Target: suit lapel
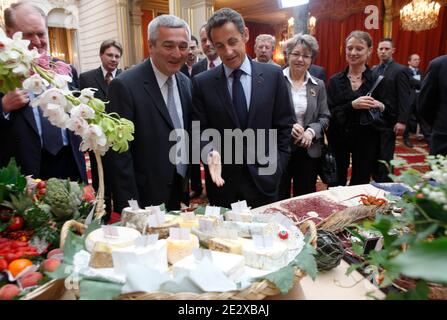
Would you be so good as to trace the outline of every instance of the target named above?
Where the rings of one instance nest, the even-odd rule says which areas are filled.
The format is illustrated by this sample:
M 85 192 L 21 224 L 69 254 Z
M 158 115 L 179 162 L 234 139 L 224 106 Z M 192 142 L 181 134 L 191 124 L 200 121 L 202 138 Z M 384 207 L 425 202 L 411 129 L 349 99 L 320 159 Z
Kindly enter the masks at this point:
M 96 70 L 95 75 L 95 81 L 97 82 L 98 86 L 103 92 L 103 93 L 106 98 L 108 90 L 107 89 L 107 85 L 105 82 L 103 74 L 101 67 L 100 67 Z
M 312 119 L 317 106 L 317 100 L 318 90 L 317 92 L 318 87 L 313 84 L 309 78 L 306 86 L 307 102 L 307 109 L 305 113 L 305 117 L 303 120 L 303 124 L 306 126 L 310 123 Z
M 224 70 L 222 63 L 220 66 L 214 68 L 221 68 L 215 78 L 216 84 L 217 92 L 221 101 L 223 105 L 230 117 L 233 122 L 234 126 L 240 128 L 239 120 L 234 109 L 233 105 L 228 89 L 227 81 Z
M 32 107 L 28 105 L 29 106 L 24 107 L 23 110 L 23 115 L 26 120 L 33 129 L 38 136 L 39 134 L 37 127 L 36 121 L 34 116 L 33 109 Z
M 262 95 L 258 93 L 262 92 L 264 85 L 264 80 L 262 71 L 258 70 L 258 69 L 255 63 L 251 62 L 252 72 L 252 86 L 250 102 L 247 127 L 250 127 L 251 122 L 257 110 L 262 105 L 262 101 L 259 100 L 262 99 Z
M 162 116 L 172 129 L 175 129 L 173 124 L 163 97 L 153 70 L 150 60 L 148 59 L 146 63 L 147 69 L 147 75 L 145 78 L 143 86 L 147 93 L 154 103 L 156 107 Z

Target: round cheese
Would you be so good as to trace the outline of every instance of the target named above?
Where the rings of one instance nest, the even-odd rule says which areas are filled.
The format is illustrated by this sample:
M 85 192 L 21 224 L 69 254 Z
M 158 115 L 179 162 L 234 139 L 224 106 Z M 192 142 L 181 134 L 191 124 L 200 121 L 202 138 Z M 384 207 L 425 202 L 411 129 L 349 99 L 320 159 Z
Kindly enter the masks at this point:
M 97 229 L 93 231 L 87 236 L 85 244 L 87 251 L 92 252 L 95 244 L 99 242 L 106 245 L 112 249 L 117 248 L 122 248 L 134 245 L 134 240 L 142 234 L 137 230 L 130 228 L 117 226 L 119 237 L 108 237 L 104 235 L 102 228 Z

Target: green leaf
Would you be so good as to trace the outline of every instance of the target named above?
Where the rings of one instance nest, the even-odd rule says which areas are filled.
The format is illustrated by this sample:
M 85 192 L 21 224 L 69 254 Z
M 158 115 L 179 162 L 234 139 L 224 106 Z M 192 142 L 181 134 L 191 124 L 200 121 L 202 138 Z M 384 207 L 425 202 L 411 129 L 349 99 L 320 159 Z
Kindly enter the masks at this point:
M 430 242 L 426 242 L 413 245 L 407 251 L 400 254 L 395 258 L 391 260 L 394 269 L 411 278 L 419 278 L 433 282 L 447 284 L 447 238 L 440 238 Z
M 122 284 L 113 283 L 109 282 L 101 281 L 97 281 L 89 279 L 82 279 L 80 282 L 80 300 L 111 300 L 115 297 L 121 294 Z
M 269 274 L 264 277 L 276 285 L 276 287 L 280 290 L 281 294 L 285 294 L 289 292 L 289 291 L 293 286 L 295 274 L 294 268 L 289 263 L 289 265 L 279 270 Z
M 304 271 L 314 280 L 315 280 L 318 271 L 317 268 L 317 264 L 315 258 L 316 251 L 306 240 L 306 243 L 301 251 L 292 263 L 299 268 Z
M 81 250 L 83 250 L 85 246 L 84 245 L 84 238 L 75 234 L 70 230 L 68 233 L 64 243 L 64 247 L 63 249 L 64 253 L 64 257 L 63 259 L 64 263 L 71 265 L 73 264 L 73 259 L 75 254 Z
M 354 253 L 358 255 L 358 256 L 362 256 L 364 253 L 364 249 L 363 245 L 353 242 L 352 243 L 352 247 L 351 247 Z

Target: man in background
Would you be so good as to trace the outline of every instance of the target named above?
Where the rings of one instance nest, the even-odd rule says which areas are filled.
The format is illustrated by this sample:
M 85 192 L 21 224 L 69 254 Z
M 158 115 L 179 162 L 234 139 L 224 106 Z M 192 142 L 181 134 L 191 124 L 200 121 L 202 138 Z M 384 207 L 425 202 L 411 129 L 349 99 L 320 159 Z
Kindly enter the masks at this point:
M 254 49 L 256 56 L 257 57 L 253 60 L 259 62 L 272 64 L 277 66 L 280 67 L 278 64 L 273 61 L 273 54 L 275 47 L 275 39 L 272 35 L 268 34 L 261 34 L 256 37 L 255 42 Z
M 388 87 L 387 99 L 391 107 L 384 110 L 384 123 L 378 128 L 380 137 L 380 152 L 379 159 L 389 163 L 394 157 L 396 137 L 402 135 L 405 131 L 414 97 L 414 92 L 411 87 L 409 78 L 406 67 L 398 63 L 393 60 L 393 55 L 396 49 L 391 38 L 384 38 L 379 42 L 377 52 L 380 60 L 380 64 L 372 69 L 376 75 L 383 75 Z M 377 182 L 392 182 L 388 176 L 390 172 L 384 164 L 378 162 L 373 179 Z
M 180 70 L 182 72 L 189 78 L 191 78 L 192 70 L 193 65 L 198 62 L 198 54 L 199 50 L 198 45 L 198 41 L 196 37 L 192 35 L 189 47 L 188 57 L 185 64 L 184 64 Z
M 122 45 L 118 42 L 112 39 L 109 39 L 102 42 L 100 46 L 99 55 L 102 64 L 97 68 L 80 74 L 79 80 L 80 90 L 87 88 L 97 88 L 93 96 L 107 103 L 107 98 L 110 84 L 112 80 L 120 74 L 122 70 L 118 68 L 122 55 Z M 107 220 L 112 210 L 112 200 L 110 180 L 108 176 L 104 176 L 104 204 L 105 202 L 107 216 L 103 218 Z M 92 183 L 95 190 L 98 191 L 98 186 L 99 182 L 96 159 L 93 152 L 89 152 L 92 177 Z M 107 165 L 107 161 L 103 161 L 103 165 Z

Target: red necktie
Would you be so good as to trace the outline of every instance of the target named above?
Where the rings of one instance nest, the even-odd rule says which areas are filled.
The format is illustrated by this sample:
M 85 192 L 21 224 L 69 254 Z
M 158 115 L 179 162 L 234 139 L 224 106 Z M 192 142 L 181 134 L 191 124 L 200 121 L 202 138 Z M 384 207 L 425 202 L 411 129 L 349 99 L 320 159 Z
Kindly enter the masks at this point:
M 210 61 L 209 65 L 209 69 L 211 69 L 215 67 L 215 65 L 213 61 Z

